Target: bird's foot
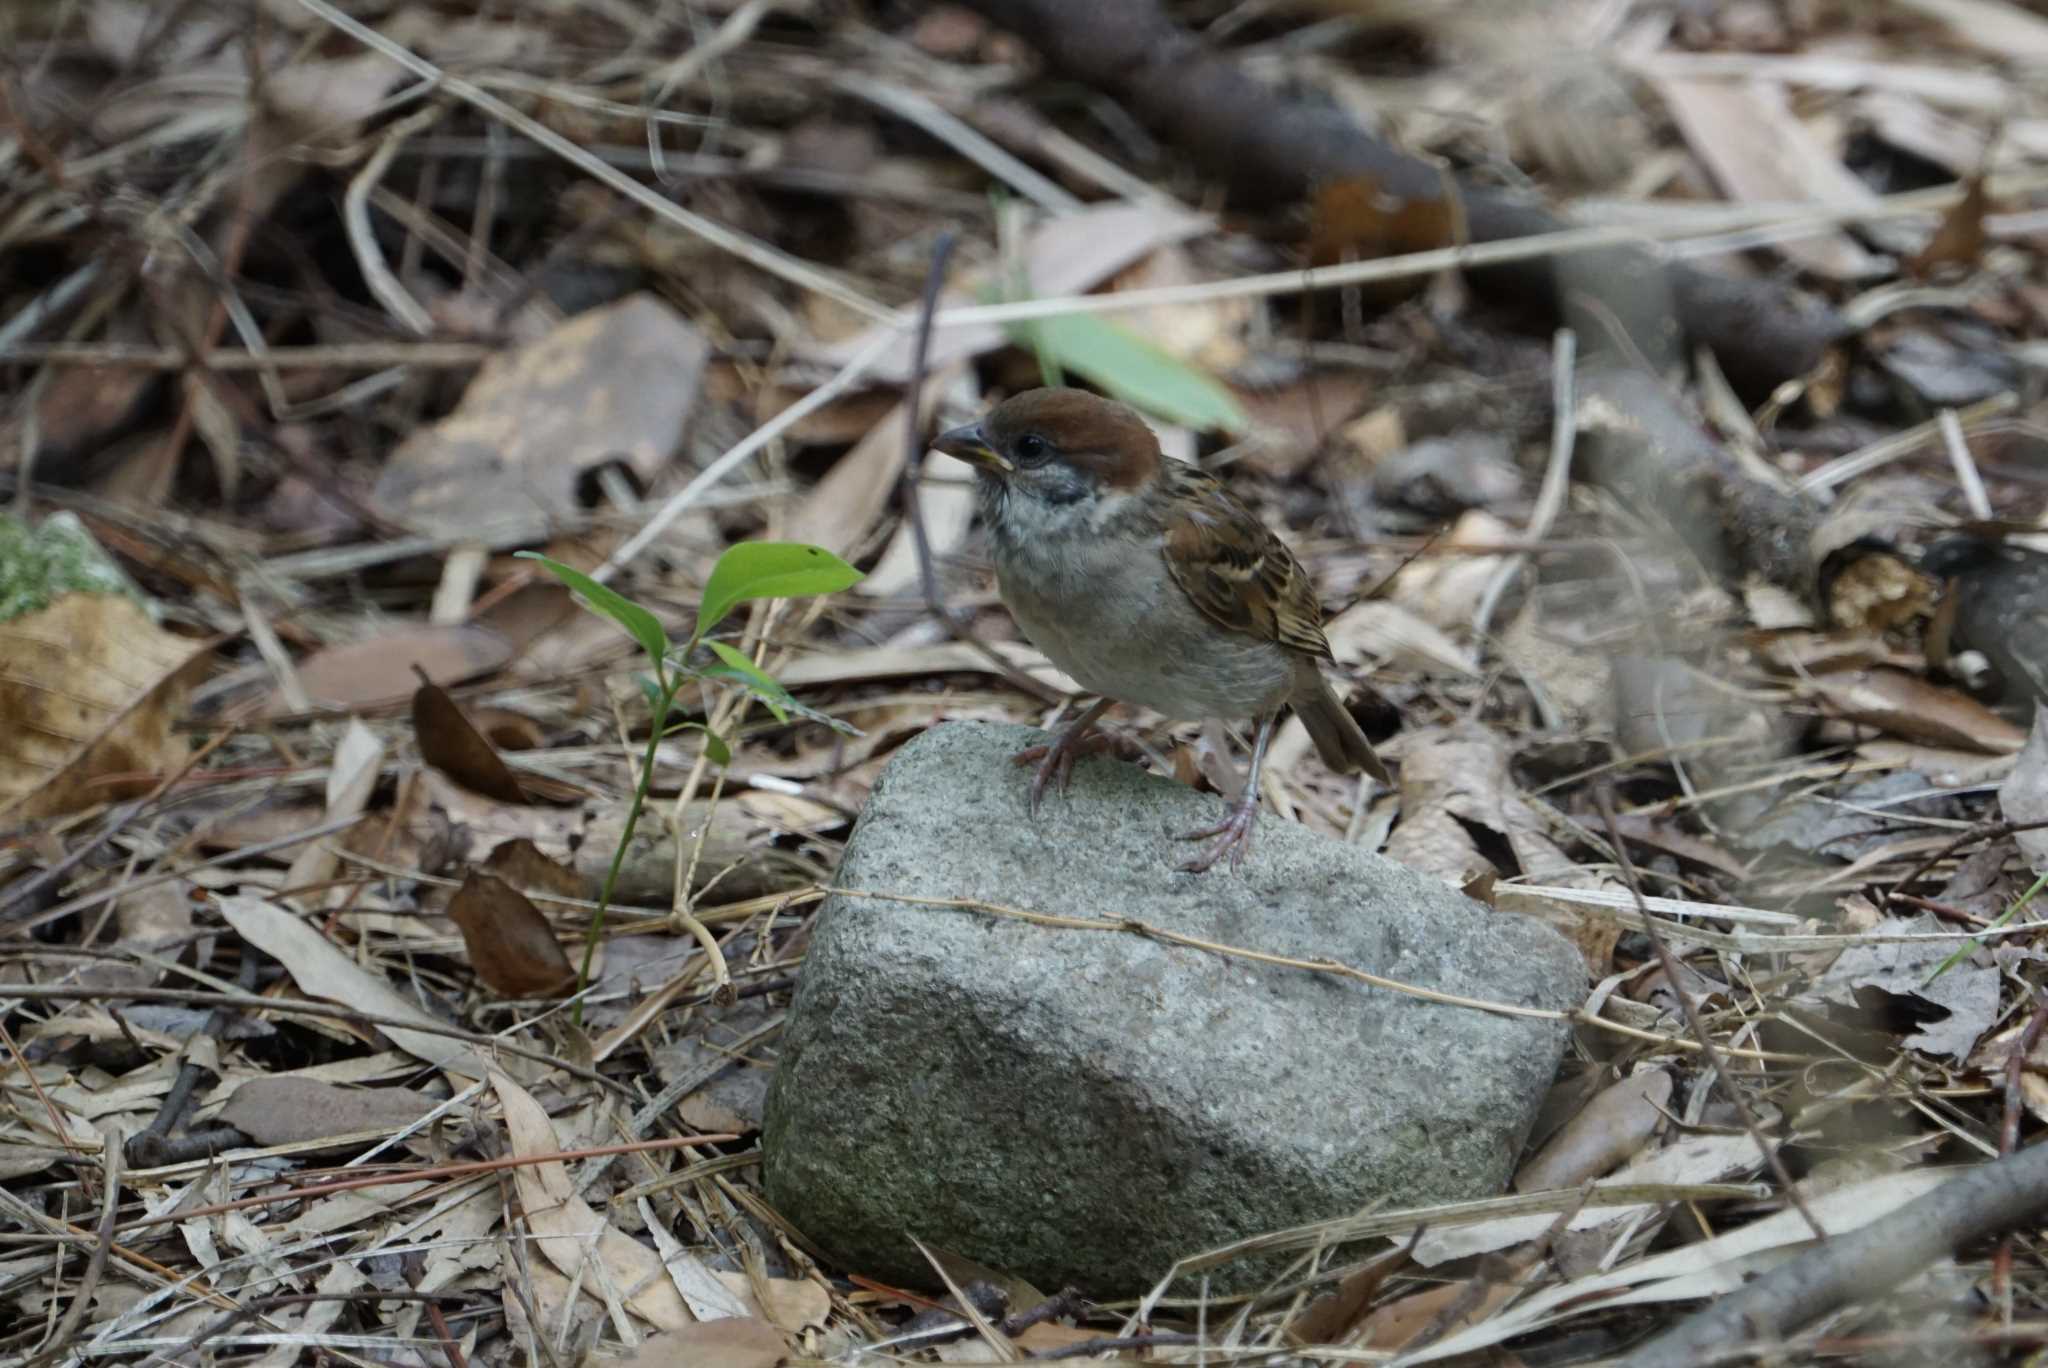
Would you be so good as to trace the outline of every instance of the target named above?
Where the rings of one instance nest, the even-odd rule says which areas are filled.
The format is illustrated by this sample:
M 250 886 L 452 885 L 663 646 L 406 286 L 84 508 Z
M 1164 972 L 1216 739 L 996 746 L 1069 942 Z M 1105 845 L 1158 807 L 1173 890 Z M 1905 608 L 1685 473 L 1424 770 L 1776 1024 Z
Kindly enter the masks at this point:
M 1110 737 L 1085 723 L 1064 731 L 1051 743 L 1030 746 L 1012 755 L 1013 764 L 1038 766 L 1028 790 L 1028 804 L 1031 815 L 1036 816 L 1044 793 L 1049 784 L 1056 785 L 1062 795 L 1067 791 L 1075 762 L 1080 756 L 1115 750 L 1115 741 Z
M 1206 873 L 1217 861 L 1227 855 L 1233 872 L 1240 869 L 1251 848 L 1253 831 L 1258 812 L 1257 793 L 1248 788 L 1245 794 L 1230 806 L 1221 822 L 1216 825 L 1182 834 L 1178 839 L 1210 841 L 1209 845 L 1200 853 L 1177 867 L 1184 872 Z

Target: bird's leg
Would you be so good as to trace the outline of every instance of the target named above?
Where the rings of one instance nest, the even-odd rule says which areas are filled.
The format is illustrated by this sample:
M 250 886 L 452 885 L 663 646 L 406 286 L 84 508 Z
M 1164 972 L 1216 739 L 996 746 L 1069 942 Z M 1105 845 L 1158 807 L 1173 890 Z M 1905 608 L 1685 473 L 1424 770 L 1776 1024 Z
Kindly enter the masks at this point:
M 1044 791 L 1049 783 L 1056 783 L 1062 794 L 1067 790 L 1075 760 L 1081 755 L 1109 748 L 1114 742 L 1102 733 L 1091 733 L 1095 722 L 1111 705 L 1112 700 L 1106 697 L 1099 700 L 1048 744 L 1033 745 L 1013 754 L 1013 762 L 1020 765 L 1037 763 L 1038 767 L 1029 787 L 1028 802 L 1030 811 L 1035 818 Z
M 1223 820 L 1217 825 L 1183 834 L 1180 839 L 1211 841 L 1203 852 L 1178 866 L 1182 871 L 1204 873 L 1227 853 L 1233 872 L 1240 868 L 1251 847 L 1253 829 L 1259 807 L 1262 764 L 1277 721 L 1277 713 L 1270 713 L 1260 721 L 1245 783 L 1239 797 L 1227 810 Z

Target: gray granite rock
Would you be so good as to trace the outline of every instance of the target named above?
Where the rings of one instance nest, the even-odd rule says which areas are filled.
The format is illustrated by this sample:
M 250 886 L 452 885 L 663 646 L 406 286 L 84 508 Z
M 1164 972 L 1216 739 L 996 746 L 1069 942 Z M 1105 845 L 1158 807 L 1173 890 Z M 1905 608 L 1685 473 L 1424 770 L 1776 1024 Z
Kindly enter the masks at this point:
M 1096 1297 L 1132 1293 L 1153 1283 L 1176 1259 L 1255 1233 L 1352 1213 L 1371 1203 L 1402 1205 L 1496 1195 L 1502 1189 L 1567 1040 L 1563 1023 L 1437 1005 L 1349 980 L 1165 944 L 1121 931 L 1057 929 L 987 914 L 838 895 L 822 908 L 786 1028 L 764 1119 L 765 1188 L 776 1208 L 852 1270 L 896 1281 L 932 1281 L 908 1235 L 1053 1288 L 1072 1281 Z M 1024 811 L 1025 772 L 1007 758 L 1039 734 L 1018 727 L 950 723 L 907 744 L 882 775 L 850 841 L 837 882 L 841 888 L 992 902 L 1066 916 L 1138 919 L 1206 939 L 1295 957 L 1332 959 L 1407 983 L 1507 1004 L 1569 1009 L 1585 991 L 1583 961 L 1561 936 L 1537 922 L 1489 910 L 1429 878 L 1266 813 L 1243 873 L 1179 874 L 1177 832 L 1215 821 L 1222 801 L 1112 759 L 1084 760 L 1066 797 L 1050 794 L 1036 823 Z

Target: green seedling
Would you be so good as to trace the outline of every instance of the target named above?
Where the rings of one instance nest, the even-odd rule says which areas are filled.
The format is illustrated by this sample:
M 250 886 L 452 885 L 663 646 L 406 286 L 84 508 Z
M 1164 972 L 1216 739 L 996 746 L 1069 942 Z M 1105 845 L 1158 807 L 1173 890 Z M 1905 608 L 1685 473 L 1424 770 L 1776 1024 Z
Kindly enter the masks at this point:
M 578 971 L 577 992 L 584 990 L 620 869 L 645 805 L 661 740 L 679 730 L 703 732 L 705 756 L 722 767 L 731 764 L 730 743 L 702 722 L 684 721 L 671 728 L 670 717 L 682 688 L 697 680 L 736 685 L 758 700 L 781 722 L 794 713 L 816 719 L 818 715 L 796 703 L 780 683 L 730 643 L 706 638 L 738 605 L 751 600 L 806 597 L 837 592 L 859 581 L 864 575 L 824 548 L 796 543 L 748 542 L 729 547 L 719 559 L 705 585 L 698 617 L 689 639 L 677 648 L 655 614 L 583 573 L 537 553 L 521 551 L 520 556 L 540 562 L 592 611 L 615 622 L 643 649 L 652 673 L 640 680 L 652 723 L 627 817 L 604 880 Z M 708 648 L 720 663 L 702 668 L 690 663 L 700 645 Z M 581 1025 L 581 998 L 573 1011 L 576 1024 Z

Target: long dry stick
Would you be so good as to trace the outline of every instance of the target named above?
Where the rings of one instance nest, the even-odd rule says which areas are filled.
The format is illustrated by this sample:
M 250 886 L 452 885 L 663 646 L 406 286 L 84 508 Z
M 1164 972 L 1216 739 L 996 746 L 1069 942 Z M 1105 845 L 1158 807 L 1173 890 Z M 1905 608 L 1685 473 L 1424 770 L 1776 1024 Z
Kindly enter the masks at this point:
M 1450 994 L 1389 978 L 1331 959 L 1310 959 L 1281 955 L 1199 938 L 1133 918 L 1083 918 L 1034 911 L 979 899 L 924 896 L 906 893 L 836 887 L 826 891 L 832 896 L 874 899 L 1007 918 L 1059 930 L 1130 934 L 1186 948 L 1251 962 L 1343 978 L 1429 1002 L 1505 1016 L 1567 1022 L 1690 1053 L 1702 1053 L 1704 1048 L 1697 1040 L 1630 1027 L 1581 1008 L 1568 1010 L 1527 1007 Z M 1718 1055 L 1764 1062 L 1805 1063 L 1806 1057 L 1778 1052 L 1721 1046 Z
M 1623 878 L 1637 904 L 1646 931 L 1690 1030 L 1697 1041 L 1712 1074 L 1739 1115 L 1765 1163 L 1780 1184 L 1785 1195 L 1817 1237 L 1826 1238 L 1826 1233 L 1786 1166 L 1777 1147 L 1770 1144 L 1745 1096 L 1728 1070 L 1685 985 L 1681 965 L 1649 916 L 1639 880 L 1614 812 L 1610 791 L 1604 780 L 1594 785 L 1594 795 Z
M 103 1147 L 102 1203 L 91 1255 L 64 1316 L 42 1349 L 26 1361 L 22 1368 L 37 1368 L 71 1349 L 74 1335 L 90 1307 L 114 1245 L 115 1219 L 118 1212 L 123 1145 L 111 1139 Z
M 937 304 L 956 237 L 950 230 L 942 233 L 935 245 L 924 288 L 905 403 L 907 407 L 906 454 L 899 488 L 918 564 L 921 586 L 928 611 L 957 639 L 988 660 L 1000 676 L 1016 688 L 1044 702 L 1059 702 L 1063 694 L 1015 667 L 973 632 L 971 625 L 945 603 L 938 584 L 933 554 L 919 494 L 928 444 L 922 394 L 928 375 L 929 348 Z
M 400 1183 L 465 1177 L 529 1165 L 659 1150 L 738 1140 L 741 1136 L 729 1133 L 665 1138 L 583 1149 L 399 1170 L 366 1177 L 305 1186 L 209 1205 L 175 1210 L 122 1223 L 118 1228 L 124 1231 L 273 1204 Z
M 622 1085 L 601 1074 L 551 1054 L 503 1039 L 423 1018 L 402 1018 L 367 1012 L 326 1000 L 300 1000 L 206 990 L 178 989 L 141 985 L 118 988 L 30 984 L 7 986 L 0 1007 L 1 1012 L 27 1001 L 100 1001 L 112 998 L 130 1001 L 160 1002 L 264 1012 L 331 1017 L 379 1027 L 399 1027 L 424 1034 L 442 1036 L 533 1060 L 611 1090 L 632 1096 Z
M 1696 1368 L 1786 1352 L 1781 1339 L 1831 1311 L 1884 1294 L 1927 1266 L 1970 1242 L 2036 1222 L 2048 1209 L 2048 1144 L 1972 1168 L 1856 1231 L 1830 1237 L 1715 1302 L 1616 1362 L 1614 1368 Z
M 890 317 L 885 308 L 836 278 L 803 261 L 685 209 L 477 85 L 445 71 L 323 0 L 298 0 L 304 9 L 410 72 L 551 151 L 596 180 L 679 227 L 785 281 L 826 296 L 867 317 L 880 320 Z

